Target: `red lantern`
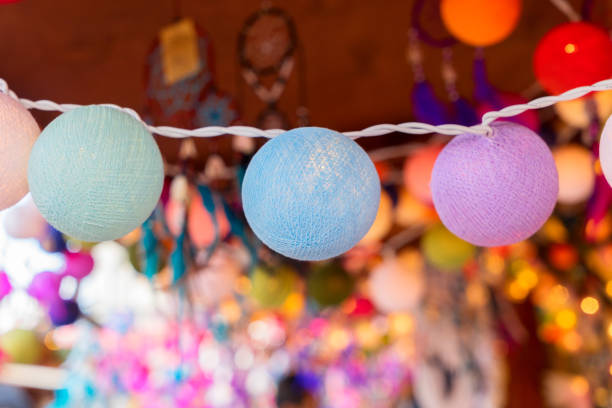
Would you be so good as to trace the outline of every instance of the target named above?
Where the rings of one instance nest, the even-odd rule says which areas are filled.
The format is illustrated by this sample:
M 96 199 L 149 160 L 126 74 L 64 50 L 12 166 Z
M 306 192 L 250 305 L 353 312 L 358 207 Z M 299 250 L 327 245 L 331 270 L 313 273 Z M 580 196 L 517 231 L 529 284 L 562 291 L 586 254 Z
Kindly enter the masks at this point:
M 5 4 L 15 3 L 20 1 L 22 0 L 0 0 L 0 5 Z
M 542 38 L 536 49 L 534 57 L 534 68 L 536 77 L 544 89 L 552 94 L 557 94 L 579 86 L 588 85 L 612 77 L 612 41 L 606 31 L 590 23 L 578 22 L 573 22 L 560 25 L 552 30 Z

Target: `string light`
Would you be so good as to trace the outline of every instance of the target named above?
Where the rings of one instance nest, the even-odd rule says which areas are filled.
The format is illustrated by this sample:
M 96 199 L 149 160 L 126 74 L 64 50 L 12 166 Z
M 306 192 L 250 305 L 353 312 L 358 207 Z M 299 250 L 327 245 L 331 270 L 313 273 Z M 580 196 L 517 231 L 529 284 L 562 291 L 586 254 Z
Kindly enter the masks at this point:
M 528 110 L 545 108 L 553 105 L 558 102 L 577 99 L 591 92 L 599 91 L 612 90 L 612 79 L 607 79 L 588 86 L 581 86 L 567 91 L 559 95 L 541 97 L 524 104 L 512 105 L 497 111 L 490 111 L 483 115 L 481 123 L 470 127 L 454 124 L 445 124 L 437 126 L 416 122 L 408 122 L 397 124 L 379 124 L 357 131 L 344 132 L 345 136 L 355 139 L 362 137 L 368 137 L 379 136 L 395 132 L 407 134 L 424 134 L 435 133 L 454 136 L 466 133 L 489 135 L 492 131 L 490 124 L 497 119 L 510 117 L 518 115 Z M 118 106 L 113 104 L 103 104 L 103 105 L 124 111 L 143 123 L 149 131 L 158 135 L 174 138 L 205 137 L 213 137 L 228 134 L 250 137 L 261 137 L 272 138 L 286 132 L 281 129 L 274 129 L 264 130 L 247 126 L 210 126 L 191 130 L 166 126 L 153 126 L 145 123 L 135 110 Z M 48 100 L 39 100 L 35 101 L 24 98 L 19 98 L 14 92 L 10 90 L 6 81 L 0 77 L 0 91 L 5 93 L 18 100 L 28 109 L 35 109 L 45 111 L 68 112 L 81 106 L 76 104 L 61 104 Z

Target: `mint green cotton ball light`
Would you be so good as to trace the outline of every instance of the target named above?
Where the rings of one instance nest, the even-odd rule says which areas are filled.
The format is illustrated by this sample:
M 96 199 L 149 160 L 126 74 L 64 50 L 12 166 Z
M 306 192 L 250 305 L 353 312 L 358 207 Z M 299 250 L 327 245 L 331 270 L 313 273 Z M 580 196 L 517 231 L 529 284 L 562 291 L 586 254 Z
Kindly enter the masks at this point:
M 43 216 L 52 226 L 69 236 L 82 241 L 94 242 L 120 238 L 140 225 L 151 214 L 161 194 L 164 173 L 162 158 L 158 147 L 152 136 L 142 123 L 125 112 L 106 106 L 93 105 L 78 108 L 60 115 L 46 127 L 34 145 L 29 159 L 28 170 L 29 187 L 35 203 Z

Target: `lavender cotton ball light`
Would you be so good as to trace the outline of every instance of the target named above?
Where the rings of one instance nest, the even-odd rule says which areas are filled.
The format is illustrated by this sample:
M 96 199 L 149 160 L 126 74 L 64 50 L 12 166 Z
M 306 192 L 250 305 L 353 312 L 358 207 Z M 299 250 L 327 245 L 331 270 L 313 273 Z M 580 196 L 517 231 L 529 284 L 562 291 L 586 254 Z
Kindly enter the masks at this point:
M 457 236 L 473 244 L 486 247 L 508 245 L 526 239 L 537 231 L 549 217 L 556 203 L 559 188 L 557 170 L 550 150 L 539 136 L 527 128 L 517 124 L 506 122 L 492 123 L 493 133 L 491 137 L 473 134 L 463 134 L 455 137 L 440 153 L 433 169 L 431 185 L 434 205 L 444 225 Z
M 259 238 L 272 249 L 288 257 L 301 260 L 321 260 L 339 255 L 353 247 L 368 231 L 376 216 L 381 193 L 379 180 L 374 165 L 361 147 L 342 134 L 323 128 L 306 127 L 292 130 L 282 134 L 267 142 L 255 155 L 247 168 L 242 189 L 243 206 L 248 223 Z

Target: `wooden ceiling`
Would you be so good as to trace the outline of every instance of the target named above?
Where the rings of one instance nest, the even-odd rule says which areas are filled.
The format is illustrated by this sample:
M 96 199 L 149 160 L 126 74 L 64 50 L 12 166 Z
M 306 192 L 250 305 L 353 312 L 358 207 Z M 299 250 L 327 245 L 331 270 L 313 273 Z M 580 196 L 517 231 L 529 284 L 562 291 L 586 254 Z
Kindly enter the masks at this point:
M 17 3 L 0 6 L 0 74 L 20 96 L 35 99 L 43 99 L 84 104 L 97 103 L 113 103 L 141 110 L 144 100 L 143 69 L 146 54 L 161 27 L 173 20 L 173 0 L 131 0 L 109 1 L 57 0 L 23 0 Z M 351 130 L 383 122 L 399 122 L 411 119 L 412 71 L 404 58 L 413 0 L 358 1 L 354 0 L 294 0 L 272 3 L 286 9 L 294 18 L 305 55 L 305 81 L 312 124 L 342 130 Z M 243 90 L 240 102 L 245 123 L 252 124 L 263 105 L 241 81 L 236 50 L 237 36 L 246 18 L 262 5 L 259 0 L 182 0 L 180 7 L 182 15 L 193 19 L 208 31 L 214 46 L 216 84 L 218 88 L 237 96 L 242 85 Z M 490 80 L 502 90 L 520 92 L 533 85 L 532 56 L 537 41 L 548 29 L 567 20 L 548 0 L 525 0 L 520 25 L 506 41 L 485 50 Z M 468 46 L 458 45 L 453 48 L 459 91 L 469 98 L 471 94 L 471 67 L 474 50 Z M 424 46 L 426 75 L 442 98 L 444 94 L 440 72 L 441 50 Z M 436 1 L 428 1 L 421 19 L 425 27 L 438 37 L 447 35 L 438 17 Z M 294 71 L 279 105 L 294 119 L 298 100 L 298 82 Z M 594 18 L 604 23 L 612 21 L 612 8 L 602 0 L 595 2 Z M 162 147 L 166 156 L 173 157 L 177 150 L 177 142 L 163 141 Z M 42 126 L 54 115 L 37 113 Z M 580 10 L 581 0 L 571 0 L 574 6 Z

